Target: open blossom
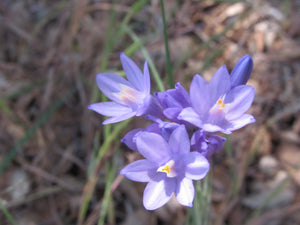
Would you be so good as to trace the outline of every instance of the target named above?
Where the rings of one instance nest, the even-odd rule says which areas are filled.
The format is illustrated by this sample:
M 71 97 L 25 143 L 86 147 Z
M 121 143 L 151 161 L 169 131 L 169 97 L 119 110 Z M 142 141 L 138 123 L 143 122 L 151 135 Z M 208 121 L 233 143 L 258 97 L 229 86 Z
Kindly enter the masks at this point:
M 137 137 L 136 141 L 137 149 L 145 158 L 134 162 L 125 167 L 121 172 L 122 175 L 134 181 L 141 182 L 148 182 L 143 194 L 143 203 L 146 209 L 151 210 L 157 209 L 169 201 L 174 192 L 179 203 L 183 205 L 191 207 L 194 197 L 194 191 L 193 180 L 199 180 L 205 177 L 209 169 L 209 164 L 206 158 L 197 152 L 190 152 L 190 140 L 184 125 L 181 125 L 173 131 L 168 141 L 158 134 L 149 132 L 143 132 Z
M 220 131 L 228 134 L 248 124 L 255 122 L 254 116 L 244 113 L 248 110 L 252 103 L 254 98 L 254 87 L 247 85 L 239 85 L 232 88 L 230 76 L 227 70 L 226 66 L 221 66 L 208 83 L 201 75 L 195 75 L 192 81 L 190 89 L 190 96 L 192 107 L 184 108 L 177 118 L 183 120 L 184 120 L 208 132 L 216 132 Z
M 89 105 L 88 108 L 102 115 L 111 117 L 103 122 L 103 124 L 113 123 L 128 119 L 129 118 L 135 116 L 139 116 L 147 114 L 159 113 L 160 110 L 158 104 L 154 98 L 150 94 L 150 77 L 147 62 L 145 62 L 143 74 L 141 71 L 133 61 L 123 53 L 121 53 L 120 57 L 126 76 L 128 80 L 114 73 L 101 73 L 96 76 L 96 81 L 99 88 L 112 102 L 102 102 Z

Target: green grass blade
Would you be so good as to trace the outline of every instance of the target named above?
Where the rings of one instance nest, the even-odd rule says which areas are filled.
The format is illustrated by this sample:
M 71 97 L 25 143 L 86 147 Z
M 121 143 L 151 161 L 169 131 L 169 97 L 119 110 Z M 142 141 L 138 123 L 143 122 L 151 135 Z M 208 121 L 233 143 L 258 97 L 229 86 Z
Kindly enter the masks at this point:
M 142 42 L 140 41 L 136 41 L 138 42 L 133 42 L 129 47 L 125 49 L 124 53 L 128 56 L 130 57 L 131 56 L 139 49 L 141 48 L 142 44 Z
M 13 116 L 14 115 L 12 111 L 9 106 L 8 106 L 6 102 L 3 98 L 3 96 L 0 96 L 0 111 L 1 111 L 9 115 L 9 116 Z
M 170 57 L 169 47 L 168 42 L 167 29 L 165 16 L 164 1 L 162 0 L 160 0 L 161 7 L 161 11 L 163 23 L 163 27 L 164 41 L 165 45 L 166 59 L 166 64 L 169 83 L 170 88 L 174 88 L 174 79 L 173 77 L 171 64 Z
M 155 81 L 157 85 L 159 91 L 163 92 L 165 89 L 163 84 L 162 79 L 161 79 L 157 69 L 156 68 L 148 52 L 144 46 L 142 45 L 141 44 L 141 49 L 142 53 L 146 59 L 147 61 L 154 78 Z M 140 38 L 132 31 L 132 29 L 127 26 L 124 26 L 124 28 L 127 33 L 132 39 L 135 42 L 141 42 Z
M 113 26 L 116 20 L 115 1 L 116 0 L 114 0 L 112 4 L 112 8 L 109 20 L 108 29 L 106 33 L 106 39 L 103 50 L 101 56 L 100 72 L 102 72 L 106 70 L 107 68 L 107 64 L 109 59 L 109 55 L 111 54 L 114 44 L 113 46 L 113 36 L 115 35 L 114 30 L 114 26 Z M 100 95 L 100 93 L 96 84 L 94 84 L 93 87 L 91 102 L 96 102 Z M 103 94 L 102 96 L 102 101 L 104 101 L 107 99 L 106 98 Z
M 98 153 L 96 157 L 93 161 L 92 163 L 93 167 L 88 170 L 93 171 L 89 177 L 87 182 L 85 186 L 86 190 L 84 194 L 81 206 L 79 213 L 79 223 L 77 224 L 82 224 L 82 222 L 85 217 L 88 207 L 90 201 L 96 184 L 97 183 L 98 175 L 96 170 L 103 157 L 107 151 L 111 148 L 109 148 L 113 142 L 117 139 L 120 134 L 125 128 L 131 120 L 132 119 L 128 119 L 128 120 L 122 122 L 117 125 L 113 130 L 110 136 L 104 140 L 104 142 L 98 151 Z
M 112 184 L 116 174 L 117 168 L 117 163 L 112 163 L 112 166 L 107 165 L 107 172 L 106 185 L 103 199 L 102 204 L 100 211 L 100 217 L 99 215 L 98 225 L 104 225 L 105 219 L 108 211 L 111 198 L 111 193 L 112 195 L 111 188 Z
M 232 192 L 233 196 L 229 196 L 232 197 L 236 195 L 238 191 L 237 185 L 238 181 L 237 183 L 236 165 L 233 153 L 232 145 L 231 144 L 231 140 L 229 135 L 226 135 L 225 149 L 226 155 L 229 161 L 230 172 L 231 182 L 232 182 L 231 184 Z
M 203 74 L 204 71 L 209 68 L 216 58 L 221 55 L 223 51 L 221 51 L 223 50 L 218 48 L 214 50 L 206 57 L 205 56 L 204 62 L 199 74 Z
M 128 119 L 128 120 L 122 122 L 117 125 L 113 130 L 110 136 L 105 140 L 103 144 L 100 148 L 98 152 L 98 154 L 96 160 L 97 164 L 99 163 L 104 155 L 108 150 L 110 145 L 117 139 L 119 135 L 127 126 L 132 119 Z
M 210 214 L 211 204 L 212 182 L 212 171 L 210 171 L 204 179 L 200 181 L 195 181 L 195 197 L 193 206 L 190 210 L 189 208 L 188 211 L 186 219 L 186 224 L 191 225 L 209 225 L 210 223 Z
M 1 201 L 0 199 L 0 209 L 3 213 L 9 222 L 9 223 L 13 225 L 17 225 L 17 223 L 13 217 L 10 213 L 6 208 L 5 206 Z
M 102 63 L 101 61 L 100 72 L 106 71 L 107 63 L 108 62 L 110 53 L 113 51 L 117 43 L 125 33 L 123 27 L 127 25 L 136 12 L 137 12 L 149 1 L 147 0 L 136 1 L 131 7 L 130 10 L 125 16 L 123 20 L 120 25 L 116 27 L 115 24 L 116 14 L 113 5 L 112 13 L 109 22 L 109 28 L 107 34 L 105 47 L 101 57 Z M 94 85 L 92 93 L 92 96 L 91 101 L 94 102 L 99 98 L 99 91 L 96 85 Z

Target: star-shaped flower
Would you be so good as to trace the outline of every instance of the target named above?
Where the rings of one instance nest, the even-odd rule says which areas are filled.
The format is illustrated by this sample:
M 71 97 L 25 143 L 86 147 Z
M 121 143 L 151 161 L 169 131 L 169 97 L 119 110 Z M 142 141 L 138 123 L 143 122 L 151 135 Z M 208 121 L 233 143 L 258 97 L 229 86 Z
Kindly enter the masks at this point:
M 127 80 L 117 74 L 111 73 L 101 73 L 96 76 L 96 81 L 99 88 L 108 98 L 112 100 L 111 102 L 103 102 L 91 104 L 88 108 L 102 115 L 111 117 L 103 122 L 103 124 L 115 123 L 129 118 L 135 116 L 141 116 L 147 114 L 161 114 L 159 106 L 155 99 L 150 95 L 150 77 L 147 62 L 144 65 L 144 72 L 142 73 L 141 71 L 133 61 L 123 53 L 121 53 L 120 57 L 122 65 L 126 74 Z
M 169 201 L 174 192 L 179 203 L 186 206 L 192 207 L 192 203 L 194 198 L 194 191 L 193 180 L 199 180 L 205 177 L 209 169 L 209 164 L 206 158 L 197 152 L 190 152 L 190 142 L 189 137 L 184 125 L 181 125 L 173 131 L 168 141 L 158 134 L 154 133 L 146 132 L 139 134 L 136 140 L 137 150 L 146 158 L 134 162 L 125 167 L 120 173 L 129 179 L 139 182 L 148 182 L 143 194 L 143 203 L 146 209 L 151 210 L 157 209 Z

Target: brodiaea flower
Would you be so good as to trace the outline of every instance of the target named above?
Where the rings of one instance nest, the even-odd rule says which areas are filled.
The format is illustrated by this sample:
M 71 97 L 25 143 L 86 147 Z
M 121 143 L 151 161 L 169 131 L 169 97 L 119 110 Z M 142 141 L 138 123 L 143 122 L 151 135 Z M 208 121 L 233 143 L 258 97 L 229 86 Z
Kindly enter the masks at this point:
M 147 62 L 144 65 L 144 74 L 140 70 L 132 60 L 123 53 L 121 53 L 120 57 L 126 76 L 128 80 L 114 73 L 101 73 L 96 76 L 97 84 L 99 88 L 112 102 L 102 102 L 89 105 L 89 109 L 93 110 L 101 115 L 113 117 L 104 121 L 103 124 L 113 123 L 121 121 L 134 116 L 139 116 L 158 112 L 159 114 L 158 104 L 154 102 L 155 100 L 150 94 L 150 77 Z
M 207 132 L 215 132 L 220 131 L 228 134 L 250 123 L 256 122 L 253 116 L 245 113 L 252 104 L 254 97 L 254 87 L 247 85 L 241 85 L 231 88 L 231 80 L 228 72 L 226 66 L 222 66 L 213 76 L 209 83 L 205 81 L 205 79 L 199 75 L 195 75 L 191 84 L 190 91 L 190 96 L 192 107 L 184 108 L 177 118 L 191 123 Z
M 199 180 L 205 177 L 209 169 L 209 164 L 206 158 L 197 152 L 190 152 L 190 141 L 184 125 L 181 125 L 173 131 L 168 142 L 161 136 L 155 133 L 144 132 L 138 135 L 136 142 L 138 151 L 145 157 L 145 159 L 134 162 L 125 167 L 121 172 L 121 174 L 134 181 L 141 182 L 148 182 L 148 183 L 144 191 L 143 202 L 146 209 L 151 210 L 157 209 L 167 203 L 174 193 L 180 204 L 191 207 L 194 197 L 194 191 L 193 180 Z

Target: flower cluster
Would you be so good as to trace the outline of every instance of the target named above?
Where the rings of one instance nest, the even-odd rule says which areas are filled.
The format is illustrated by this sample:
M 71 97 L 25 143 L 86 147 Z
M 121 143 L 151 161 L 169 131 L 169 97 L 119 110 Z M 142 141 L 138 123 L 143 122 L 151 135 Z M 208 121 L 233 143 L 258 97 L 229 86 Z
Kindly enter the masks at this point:
M 105 124 L 118 122 L 134 116 L 142 116 L 153 121 L 151 125 L 145 129 L 135 129 L 126 134 L 122 141 L 131 149 L 140 153 L 146 159 L 138 160 L 126 166 L 120 173 L 129 179 L 139 182 L 148 182 L 143 194 L 143 203 L 146 209 L 153 210 L 163 206 L 174 194 L 180 204 L 191 207 L 194 199 L 194 191 L 193 180 L 202 180 L 209 171 L 209 157 L 221 149 L 225 141 L 224 137 L 218 136 L 218 132 L 228 134 L 255 121 L 254 117 L 246 113 L 254 100 L 254 88 L 246 84 L 252 71 L 253 64 L 251 56 L 247 55 L 241 58 L 230 74 L 225 66 L 220 67 L 208 83 L 201 75 L 195 75 L 192 81 L 189 94 L 178 82 L 174 88 L 151 95 L 150 90 L 150 75 L 146 61 L 142 72 L 132 60 L 122 53 L 120 57 L 127 79 L 113 73 L 99 73 L 96 78 L 99 89 L 112 101 L 92 104 L 88 108 L 102 115 L 112 117 L 102 122 Z

